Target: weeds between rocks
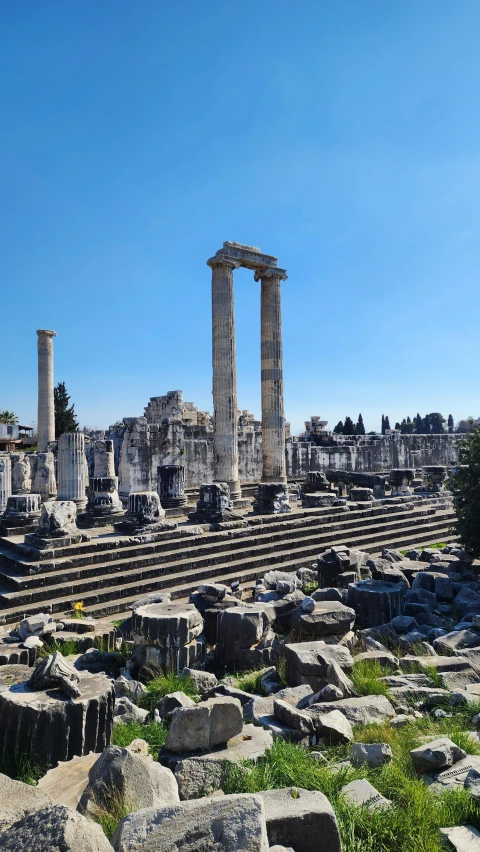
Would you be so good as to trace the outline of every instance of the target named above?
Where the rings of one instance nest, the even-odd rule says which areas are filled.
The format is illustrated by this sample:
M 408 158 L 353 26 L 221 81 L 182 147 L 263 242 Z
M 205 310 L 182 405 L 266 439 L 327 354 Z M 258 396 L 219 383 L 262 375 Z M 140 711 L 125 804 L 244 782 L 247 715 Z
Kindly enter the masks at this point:
M 46 773 L 49 767 L 38 763 L 32 762 L 26 754 L 22 754 L 17 761 L 13 762 L 4 757 L 0 758 L 0 773 L 6 775 L 15 780 L 34 786 L 36 786 L 38 782 Z
M 401 729 L 391 728 L 388 723 L 356 727 L 354 731 L 356 742 L 387 742 L 392 746 L 393 762 L 378 769 L 348 767 L 335 772 L 329 761 L 344 759 L 348 752 L 348 746 L 325 750 L 329 763 L 320 763 L 305 749 L 300 746 L 280 739 L 275 741 L 271 749 L 255 763 L 246 760 L 241 766 L 232 765 L 222 786 L 225 793 L 251 793 L 283 787 L 300 787 L 323 792 L 330 801 L 336 813 L 341 833 L 344 852 L 438 852 L 443 849 L 438 829 L 442 827 L 467 823 L 480 828 L 480 803 L 463 790 L 434 793 L 416 775 L 408 752 L 420 743 L 423 732 L 416 720 Z M 388 809 L 376 810 L 355 807 L 341 795 L 343 785 L 356 778 L 367 778 L 381 794 L 393 803 Z M 448 720 L 441 720 L 441 724 L 430 721 L 430 734 L 438 736 Z
M 124 748 L 129 746 L 134 739 L 142 739 L 147 742 L 151 756 L 157 761 L 160 747 L 165 744 L 167 736 L 168 730 L 167 726 L 162 723 L 152 722 L 145 724 L 136 721 L 124 722 L 116 723 L 113 727 L 111 740 L 111 744 Z
M 152 679 L 145 684 L 147 692 L 139 697 L 137 703 L 139 707 L 152 711 L 163 697 L 173 692 L 180 691 L 184 693 L 194 701 L 199 701 L 199 693 L 193 681 L 190 677 L 179 674 L 173 671 L 157 674 Z
M 388 696 L 388 685 L 379 679 L 389 673 L 389 669 L 382 666 L 378 660 L 372 659 L 362 660 L 354 661 L 353 668 L 350 677 L 354 687 L 359 696 L 380 695 Z

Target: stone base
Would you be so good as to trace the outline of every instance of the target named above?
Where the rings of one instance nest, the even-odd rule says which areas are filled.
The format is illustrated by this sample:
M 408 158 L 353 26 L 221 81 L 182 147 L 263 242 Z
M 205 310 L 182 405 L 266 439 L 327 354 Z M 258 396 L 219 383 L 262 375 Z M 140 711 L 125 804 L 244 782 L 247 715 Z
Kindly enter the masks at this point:
M 162 507 L 165 509 L 182 507 L 188 505 L 188 499 L 185 495 L 178 497 L 171 497 L 162 499 Z
M 229 521 L 234 521 L 241 520 L 242 517 L 230 509 L 226 509 L 219 511 L 212 511 L 209 509 L 204 510 L 196 508 L 198 509 L 194 512 L 188 513 L 188 518 L 190 522 L 206 524 L 219 523 Z
M 126 517 L 122 521 L 112 524 L 117 532 L 123 535 L 134 536 L 149 534 L 153 534 L 176 528 L 176 524 L 163 520 L 155 523 L 140 525 L 135 521 Z
M 176 753 L 164 750 L 160 754 L 160 762 L 174 772 L 178 762 L 191 759 L 195 760 L 224 761 L 236 763 L 246 759 L 255 760 L 264 755 L 265 751 L 272 746 L 273 740 L 271 733 L 252 724 L 245 724 L 241 734 L 229 740 L 227 744 L 213 749 L 202 751 Z
M 286 483 L 278 482 L 263 482 L 259 483 L 256 497 L 253 504 L 253 511 L 258 514 L 283 514 L 291 511 L 291 507 L 289 503 L 289 495 Z
M 57 537 L 45 538 L 38 536 L 34 533 L 25 535 L 25 539 L 24 544 L 30 548 L 40 551 L 56 550 L 60 548 L 66 547 L 90 540 L 89 537 L 84 533 L 79 532 Z
M 314 508 L 328 506 L 334 506 L 339 503 L 339 499 L 337 495 L 334 491 L 326 491 L 322 492 L 313 492 L 303 493 L 302 498 L 302 508 Z
M 77 525 L 81 528 L 95 528 L 99 527 L 112 526 L 120 521 L 123 517 L 125 513 L 123 509 L 113 513 L 94 514 L 87 511 L 77 516 Z
M 133 655 L 132 673 L 137 677 L 143 668 L 152 665 L 160 668 L 166 672 L 171 670 L 182 671 L 184 667 L 198 669 L 205 665 L 206 645 L 204 637 L 198 637 L 186 645 L 170 646 L 137 645 Z
M 3 758 L 15 765 L 22 758 L 49 766 L 77 755 L 87 755 L 90 751 L 101 752 L 109 744 L 113 720 L 114 691 L 111 681 L 104 675 L 80 674 L 81 697 L 71 700 L 55 689 L 44 691 L 32 691 L 26 683 L 32 670 L 22 666 L 5 666 L 0 669 L 0 750 Z

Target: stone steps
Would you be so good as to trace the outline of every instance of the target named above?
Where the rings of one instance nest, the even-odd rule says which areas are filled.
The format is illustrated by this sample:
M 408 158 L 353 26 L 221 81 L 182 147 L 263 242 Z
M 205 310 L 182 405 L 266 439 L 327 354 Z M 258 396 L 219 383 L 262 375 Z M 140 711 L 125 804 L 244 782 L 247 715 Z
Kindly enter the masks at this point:
M 205 579 L 253 581 L 269 568 L 280 564 L 286 570 L 292 570 L 309 561 L 333 543 L 354 546 L 377 553 L 384 546 L 407 546 L 451 539 L 449 528 L 453 515 L 450 509 L 440 509 L 434 516 L 423 513 L 430 507 L 420 504 L 411 510 L 382 515 L 377 512 L 368 517 L 366 510 L 334 515 L 313 510 L 313 515 L 300 512 L 287 518 L 262 518 L 256 527 L 224 533 L 215 533 L 182 540 L 183 548 L 189 547 L 188 558 L 177 558 L 184 555 L 175 550 L 147 557 L 149 564 L 144 565 L 145 557 L 141 556 L 120 561 L 66 569 L 66 564 L 56 566 L 58 570 L 30 576 L 8 573 L 8 568 L 2 568 L 3 581 L 8 581 L 13 591 L 3 589 L 0 595 L 0 618 L 9 623 L 16 621 L 27 611 L 31 613 L 39 611 L 47 605 L 56 613 L 69 609 L 72 601 L 82 599 L 87 612 L 94 616 L 124 611 L 139 596 L 158 589 L 168 589 L 177 597 L 185 597 Z M 170 548 L 172 541 L 160 543 Z M 31 567 L 31 563 L 24 563 L 23 567 Z
M 323 520 L 309 519 L 316 522 L 285 530 L 282 525 L 272 525 L 273 529 L 265 532 L 262 527 L 251 534 L 249 529 L 236 530 L 237 537 L 230 537 L 228 533 L 215 534 L 181 540 L 182 550 L 170 550 L 170 542 L 157 543 L 157 546 L 138 545 L 126 555 L 124 551 L 117 551 L 117 560 L 100 563 L 94 562 L 71 566 L 69 561 L 60 560 L 47 572 L 43 571 L 44 563 L 37 564 L 40 570 L 30 574 L 33 564 L 18 560 L 0 571 L 0 581 L 17 591 L 58 585 L 60 572 L 62 584 L 91 579 L 99 581 L 108 574 L 121 574 L 124 570 L 143 569 L 161 564 L 165 567 L 171 563 L 184 565 L 185 570 L 192 568 L 201 560 L 213 565 L 219 560 L 226 561 L 225 550 L 229 552 L 229 559 L 242 556 L 247 559 L 254 555 L 275 553 L 287 543 L 290 548 L 298 541 L 306 546 L 312 539 L 319 543 L 325 540 L 331 541 L 348 528 L 353 536 L 372 526 L 372 535 L 388 531 L 393 534 L 396 529 L 403 528 L 408 517 L 412 523 L 423 523 L 427 516 L 419 511 L 395 517 L 390 516 L 367 518 L 356 512 L 354 518 L 346 512 L 340 520 L 326 524 Z M 189 553 L 190 561 L 181 558 L 186 547 Z M 443 511 L 429 517 L 443 518 Z

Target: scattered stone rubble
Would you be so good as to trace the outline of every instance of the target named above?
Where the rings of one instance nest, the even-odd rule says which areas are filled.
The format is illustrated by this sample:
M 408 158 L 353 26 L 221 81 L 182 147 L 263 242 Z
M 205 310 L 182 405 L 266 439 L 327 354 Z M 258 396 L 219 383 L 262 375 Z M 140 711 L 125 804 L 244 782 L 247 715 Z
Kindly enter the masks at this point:
M 131 605 L 132 614 L 122 629 L 131 653 L 121 669 L 113 653 L 93 649 L 67 662 L 57 650 L 32 665 L 43 644 L 63 638 L 69 619 L 59 622 L 48 612 L 25 617 L 13 631 L 3 634 L 1 647 L 27 648 L 29 665 L 0 664 L 0 747 L 11 760 L 19 759 L 19 744 L 30 741 L 30 757 L 52 767 L 35 789 L 0 775 L 0 849 L 46 851 L 46 833 L 70 852 L 176 850 L 258 850 L 289 848 L 297 852 L 341 852 L 340 836 L 335 813 L 324 794 L 294 788 L 266 791 L 253 795 L 223 795 L 229 765 L 261 757 L 278 737 L 315 749 L 321 761 L 324 746 L 347 745 L 349 758 L 331 770 L 379 768 L 393 759 L 387 742 L 355 742 L 354 725 L 383 722 L 399 728 L 428 709 L 441 715 L 446 707 L 469 702 L 480 695 L 480 586 L 474 569 L 461 548 L 450 546 L 440 550 L 383 551 L 381 558 L 343 547 L 333 547 L 294 573 L 270 569 L 250 592 L 211 582 L 201 583 L 189 603 L 172 601 L 167 593 L 156 593 Z M 431 738 L 410 752 L 414 769 L 434 789 L 460 788 L 480 797 L 480 761 L 447 738 Z M 145 741 L 137 740 L 125 749 L 109 744 L 112 727 L 133 720 L 141 724 L 162 722 L 169 726 L 165 745 L 152 757 Z M 140 705 L 147 690 L 143 682 L 160 670 L 174 670 L 192 679 L 200 697 L 195 701 L 179 689 L 165 696 L 149 711 Z M 380 662 L 390 695 L 358 695 L 351 677 L 355 659 Z M 345 799 L 369 809 L 394 807 L 364 777 L 344 784 Z M 207 668 L 210 664 L 240 671 L 264 668 L 258 677 L 260 696 L 238 688 L 230 677 L 219 681 Z M 110 845 L 93 820 L 114 802 L 132 812 L 119 821 Z M 84 633 L 78 621 L 78 637 L 87 635 L 92 626 L 87 618 Z M 431 679 L 434 668 L 443 683 Z

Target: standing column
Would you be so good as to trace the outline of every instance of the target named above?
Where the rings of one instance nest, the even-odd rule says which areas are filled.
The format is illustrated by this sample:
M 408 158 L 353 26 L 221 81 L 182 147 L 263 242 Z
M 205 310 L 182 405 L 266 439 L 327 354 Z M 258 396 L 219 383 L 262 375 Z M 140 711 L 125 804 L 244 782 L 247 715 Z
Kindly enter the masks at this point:
M 48 443 L 55 440 L 54 395 L 53 352 L 53 339 L 56 335 L 56 331 L 48 330 L 37 330 L 38 340 L 38 407 L 37 430 L 37 443 L 39 452 L 46 452 L 48 448 Z
M 263 467 L 262 482 L 287 482 L 285 455 L 285 429 L 282 342 L 280 281 L 288 279 L 285 270 L 274 268 L 268 268 L 255 272 L 255 281 L 261 280 L 261 390 Z
M 85 454 L 84 437 L 83 433 L 66 433 L 60 436 L 58 442 L 58 455 L 57 459 L 58 469 L 58 486 L 57 501 L 72 500 L 77 506 L 77 510 L 85 509 L 87 502 L 86 494 L 87 476 L 87 470 Z
M 12 475 L 10 454 L 2 454 L 0 457 L 0 515 L 5 510 L 8 499 L 12 493 Z
M 212 269 L 212 349 L 213 371 L 213 399 L 215 423 L 214 432 L 214 480 L 228 483 L 232 500 L 241 499 L 241 492 L 238 471 L 238 411 L 237 400 L 233 278 L 233 269 L 239 267 L 240 263 L 220 255 L 206 261 Z

